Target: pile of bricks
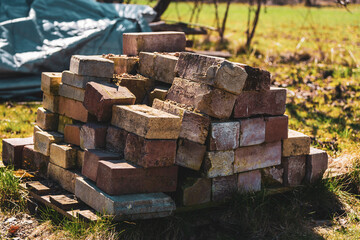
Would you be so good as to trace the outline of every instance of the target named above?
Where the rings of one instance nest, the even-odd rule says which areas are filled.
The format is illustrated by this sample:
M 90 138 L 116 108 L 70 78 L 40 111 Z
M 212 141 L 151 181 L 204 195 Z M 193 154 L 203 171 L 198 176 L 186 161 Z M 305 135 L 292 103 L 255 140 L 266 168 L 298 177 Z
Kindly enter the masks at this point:
M 236 191 L 246 192 L 279 186 L 297 186 L 303 183 L 312 183 L 321 178 L 327 167 L 328 158 L 325 152 L 310 147 L 310 137 L 288 129 L 288 118 L 285 114 L 286 89 L 270 87 L 270 73 L 260 69 L 214 57 L 185 52 L 185 34 L 176 32 L 124 34 L 123 41 L 124 55 L 84 56 L 73 56 L 70 63 L 70 69 L 61 73 L 42 73 L 41 85 L 44 92 L 43 106 L 38 109 L 33 138 L 3 139 L 3 162 L 28 169 L 57 182 L 65 189 L 97 211 L 115 215 L 118 220 L 125 217 L 132 219 L 162 217 L 170 215 L 178 206 L 193 206 L 226 200 Z

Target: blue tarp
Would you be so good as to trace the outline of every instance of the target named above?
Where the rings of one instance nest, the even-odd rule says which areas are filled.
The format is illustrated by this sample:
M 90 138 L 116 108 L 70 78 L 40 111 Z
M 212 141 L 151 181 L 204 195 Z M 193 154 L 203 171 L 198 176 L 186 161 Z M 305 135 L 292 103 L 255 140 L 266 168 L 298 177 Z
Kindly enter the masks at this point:
M 70 57 L 75 54 L 92 55 L 112 53 L 117 54 L 122 54 L 122 34 L 126 32 L 132 32 L 151 31 L 148 24 L 156 15 L 155 11 L 149 6 L 124 4 L 113 4 L 99 3 L 94 0 L 0 0 L 0 98 L 6 98 L 12 95 L 21 94 L 25 92 L 38 91 L 40 86 L 39 73 L 47 71 L 60 72 L 69 68 Z

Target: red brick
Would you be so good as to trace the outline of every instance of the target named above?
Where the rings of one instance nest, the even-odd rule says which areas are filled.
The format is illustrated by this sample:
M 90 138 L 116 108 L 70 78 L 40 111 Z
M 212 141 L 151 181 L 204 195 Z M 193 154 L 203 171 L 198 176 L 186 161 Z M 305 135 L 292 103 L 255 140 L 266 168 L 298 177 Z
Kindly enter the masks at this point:
M 240 133 L 241 131 L 240 138 L 240 146 L 246 146 L 257 145 L 265 142 L 265 122 L 263 118 L 252 118 L 248 119 L 244 119 L 240 120 Z
M 201 144 L 190 141 L 186 139 L 179 139 L 178 141 L 176 157 L 175 164 L 179 165 L 180 166 L 192 169 L 197 171 L 201 169 L 200 168 L 204 158 L 206 150 L 206 146 Z
M 82 126 L 80 130 L 80 147 L 83 149 L 91 149 L 104 148 L 106 144 L 106 141 L 107 125 L 98 124 L 96 123 L 87 123 Z
M 119 159 L 119 155 L 115 153 L 105 151 L 101 150 L 89 149 L 90 150 L 85 150 L 83 166 L 82 167 L 82 174 L 88 178 L 96 182 L 97 176 L 98 166 L 98 162 L 101 160 L 115 160 Z
M 67 143 L 73 144 L 77 146 L 80 146 L 80 130 L 83 125 L 84 124 L 66 124 L 64 130 L 64 141 Z
M 235 149 L 239 147 L 240 124 L 239 122 L 213 122 L 211 124 L 209 138 L 209 144 L 208 146 L 210 151 L 229 150 Z
M 28 145 L 24 146 L 22 153 L 22 165 L 21 167 L 27 170 L 35 171 L 37 169 L 34 169 L 34 154 L 35 150 L 34 149 L 34 145 L 32 144 L 30 145 Z
M 243 64 L 238 64 L 243 67 L 248 75 L 244 86 L 243 91 L 258 91 L 269 90 L 270 88 L 270 84 L 271 80 L 269 72 L 261 69 L 248 66 Z
M 177 181 L 177 166 L 150 168 L 142 168 L 123 161 L 109 160 L 107 161 L 99 161 L 97 180 L 96 185 L 105 192 L 111 195 L 117 195 L 139 193 L 173 192 L 176 191 Z
M 186 42 L 186 38 L 184 32 L 147 32 L 143 33 L 123 33 L 123 54 L 128 55 L 137 55 L 141 52 L 179 52 L 185 50 Z
M 256 192 L 261 190 L 261 175 L 260 170 L 254 170 L 256 171 L 252 171 L 241 173 L 238 174 L 238 191 L 241 192 Z
M 257 115 L 283 115 L 285 111 L 286 95 L 286 89 L 280 88 L 271 87 L 269 91 L 244 91 L 237 97 L 234 108 L 234 118 L 242 118 L 249 117 Z
M 176 149 L 176 140 L 166 140 L 150 139 L 146 139 L 140 136 L 130 133 L 127 136 L 125 151 L 124 155 L 125 159 L 138 165 L 146 168 L 153 167 L 161 167 L 170 166 L 175 163 Z
M 82 102 L 67 98 L 60 96 L 59 97 L 59 114 L 62 114 L 68 117 L 82 122 L 86 122 L 94 120 L 94 117 L 87 111 Z
M 136 98 L 136 99 L 135 103 L 140 104 L 143 102 L 145 97 L 151 89 L 154 81 L 148 78 L 142 76 L 138 74 L 137 75 L 133 75 L 123 74 L 125 75 L 117 76 L 116 80 L 118 81 L 119 85 L 127 88 Z
M 42 107 L 39 107 L 37 110 L 37 114 L 36 123 L 41 129 L 45 130 L 56 131 L 58 128 L 58 121 L 59 117 L 58 114 L 51 112 L 47 110 Z
M 92 114 L 95 115 L 98 121 L 108 121 L 111 119 L 112 111 L 112 105 L 130 105 L 134 104 L 136 99 L 135 95 L 130 92 L 126 87 L 121 87 L 114 85 L 107 85 L 94 82 L 89 82 L 86 86 L 85 92 L 84 105 L 87 110 Z
M 237 192 L 238 186 L 237 187 L 238 178 L 236 174 L 235 175 L 213 178 L 212 181 L 212 201 L 221 201 L 225 200 L 229 198 L 236 192 Z
M 109 151 L 119 153 L 120 157 L 123 158 L 125 149 L 128 132 L 122 129 L 116 127 L 110 126 L 109 126 L 107 130 L 106 141 L 106 149 Z
M 287 186 L 297 186 L 301 184 L 304 179 L 306 171 L 306 155 L 301 155 L 303 156 L 298 155 L 300 156 L 283 157 L 282 160 L 282 164 L 284 168 L 284 184 Z
M 265 125 L 266 123 L 265 130 L 265 142 L 274 142 L 289 138 L 288 137 L 288 116 L 284 115 L 283 116 L 265 117 Z
M 48 169 L 48 165 L 50 161 L 50 157 L 43 154 L 35 150 L 34 153 L 34 166 L 33 170 L 36 171 L 36 174 L 42 177 L 46 177 L 47 175 Z
M 31 144 L 33 144 L 33 137 L 28 137 L 30 138 L 19 138 L 3 139 L 2 142 L 2 159 L 4 164 L 7 165 L 14 165 L 16 168 L 21 167 L 22 163 L 22 158 L 23 150 L 24 146 Z
M 311 154 L 307 155 L 306 166 L 306 174 L 305 178 L 308 183 L 313 183 L 318 180 L 322 179 L 323 175 L 326 170 L 328 166 L 328 156 L 326 152 L 322 150 L 312 148 L 310 149 L 310 153 Z

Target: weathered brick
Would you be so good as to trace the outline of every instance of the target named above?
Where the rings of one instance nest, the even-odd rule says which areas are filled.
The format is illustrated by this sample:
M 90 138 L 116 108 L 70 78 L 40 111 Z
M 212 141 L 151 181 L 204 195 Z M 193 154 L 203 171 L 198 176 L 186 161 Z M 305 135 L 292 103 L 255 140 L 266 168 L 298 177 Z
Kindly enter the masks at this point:
M 261 69 L 248 66 L 244 64 L 237 64 L 242 67 L 243 67 L 246 72 L 248 76 L 246 80 L 245 84 L 243 88 L 243 91 L 260 91 L 269 90 L 270 88 L 271 77 L 269 72 Z
M 107 85 L 101 84 L 94 82 L 89 82 L 86 87 L 85 93 L 84 106 L 88 111 L 96 116 L 98 121 L 108 121 L 111 119 L 112 111 L 112 106 L 120 104 L 125 105 L 134 104 L 136 99 L 135 95 L 130 92 L 127 88 L 123 87 L 119 87 L 115 85 Z
M 113 107 L 113 111 L 111 123 L 113 125 L 148 139 L 177 139 L 180 133 L 181 121 L 179 117 L 150 107 L 145 105 L 133 105 L 125 106 L 117 105 Z
M 323 175 L 326 170 L 328 166 L 328 156 L 326 152 L 322 150 L 314 148 L 310 148 L 310 153 L 307 157 L 306 162 L 306 174 L 305 178 L 306 182 L 310 183 L 314 183 L 316 181 L 320 179 L 322 179 Z
M 232 176 L 228 176 L 213 178 L 212 181 L 212 201 L 216 202 L 225 200 L 229 198 L 236 192 L 237 192 L 238 186 L 238 176 L 236 175 L 230 175 Z
M 2 142 L 2 160 L 5 165 L 14 165 L 16 168 L 21 167 L 22 163 L 23 150 L 24 146 L 31 144 L 33 144 L 33 139 L 34 138 L 31 137 L 27 138 L 19 138 L 3 139 Z
M 154 65 L 156 54 L 152 52 L 140 52 L 139 55 L 139 72 L 140 74 L 149 78 L 153 79 L 155 78 Z
M 82 102 L 60 96 L 59 99 L 59 114 L 61 114 L 78 121 L 85 122 L 91 121 L 95 119 L 95 117 L 90 114 L 83 105 L 83 103 Z
M 289 138 L 288 137 L 288 116 L 284 115 L 282 116 L 265 117 L 265 125 L 266 123 L 265 130 L 265 142 L 274 142 Z
M 182 52 L 176 65 L 175 70 L 176 75 L 182 78 L 204 83 L 209 85 L 237 95 L 241 93 L 246 81 L 248 75 L 243 67 L 238 64 L 235 64 L 226 60 L 223 58 L 214 57 L 192 53 Z
M 179 78 L 175 78 L 173 83 L 168 93 L 166 98 L 173 101 L 183 104 L 193 106 L 201 112 L 213 117 L 220 119 L 225 119 L 230 117 L 232 113 L 237 96 L 233 94 L 224 91 L 220 89 L 214 88 L 210 86 L 203 83 L 194 82 L 189 80 Z
M 278 166 L 277 166 L 266 168 L 261 169 L 262 177 L 263 184 L 267 187 L 270 186 L 279 186 L 283 184 L 283 178 L 284 168 L 280 165 Z
M 56 206 L 66 211 L 70 211 L 76 209 L 77 209 L 81 206 L 80 205 L 79 201 L 78 201 L 71 196 L 72 197 L 65 195 L 61 194 L 63 195 L 50 195 L 50 202 Z
M 63 135 L 59 133 L 55 132 L 47 132 L 45 131 L 41 132 L 39 131 L 35 133 L 34 148 L 37 151 L 41 153 L 46 156 L 49 156 L 50 154 L 50 145 L 53 143 L 58 143 L 63 141 Z
M 119 155 L 115 153 L 105 151 L 101 150 L 90 149 L 86 150 L 85 150 L 83 166 L 82 167 L 82 174 L 92 180 L 96 182 L 98 167 L 98 162 L 101 160 L 117 160 L 119 159 Z
M 64 130 L 64 141 L 67 143 L 73 144 L 77 146 L 80 146 L 80 131 L 83 124 L 66 124 Z
M 241 192 L 256 192 L 261 190 L 261 175 L 260 170 L 256 170 L 247 172 L 239 173 L 238 176 L 238 191 Z
M 44 130 L 51 130 L 49 131 L 57 130 L 58 126 L 58 114 L 50 112 L 42 107 L 39 107 L 37 110 L 37 114 L 36 123 L 38 126 Z
M 99 162 L 96 186 L 105 192 L 110 195 L 117 195 L 139 193 L 173 192 L 176 191 L 177 183 L 177 174 L 178 166 L 150 168 L 144 168 L 122 161 L 108 160 Z
M 57 113 L 58 113 L 59 109 L 59 96 L 50 94 L 43 93 L 43 101 L 42 103 L 44 108 L 52 112 Z
M 80 177 L 79 173 L 75 172 L 77 171 L 69 170 L 65 169 L 54 164 L 50 162 L 48 165 L 48 177 L 55 181 L 59 183 L 62 188 L 72 193 L 75 193 L 75 181 L 77 177 Z
M 127 88 L 136 98 L 136 99 L 135 103 L 140 104 L 138 103 L 142 103 L 145 97 L 150 90 L 153 85 L 153 80 L 150 79 L 142 76 L 138 74 L 136 75 L 132 75 L 124 74 L 120 76 L 117 76 L 116 80 L 118 81 L 119 85 Z
M 76 167 L 77 149 L 67 144 L 60 144 L 52 143 L 50 147 L 50 162 L 56 165 L 65 169 L 70 169 Z
M 201 144 L 190 141 L 186 139 L 180 139 L 178 140 L 176 156 L 175 160 L 175 164 L 184 167 L 192 169 L 197 171 L 201 169 L 200 168 L 204 158 L 206 150 L 206 146 Z
M 57 131 L 63 134 L 64 134 L 65 128 L 66 125 L 73 124 L 73 120 L 70 118 L 63 115 L 59 115 L 59 119 L 58 124 Z
M 310 148 L 311 138 L 306 135 L 296 131 L 292 130 L 289 129 L 288 134 L 288 138 L 282 140 L 282 156 L 285 157 L 302 155 L 306 155 L 310 153 Z
M 194 178 L 190 177 L 185 179 L 185 181 L 181 184 L 180 189 L 180 201 L 182 205 L 186 206 L 190 206 L 194 205 L 207 203 L 211 201 L 211 189 L 212 185 L 211 183 L 211 179 L 207 178 Z
M 109 126 L 107 130 L 106 141 L 106 148 L 108 151 L 115 152 L 119 153 L 120 158 L 123 158 L 126 145 L 126 141 L 128 133 L 128 132 L 122 129 L 116 127 L 110 126 Z
M 214 152 L 206 152 L 203 167 L 204 172 L 207 177 L 212 178 L 223 176 L 228 176 L 233 174 L 234 172 L 234 165 L 233 167 L 234 159 L 234 151 L 218 151 Z
M 80 132 L 80 147 L 83 149 L 89 149 L 104 148 L 106 145 L 106 141 L 107 125 L 105 125 L 94 123 L 87 123 L 82 126 Z
M 164 54 L 156 54 L 156 58 L 154 60 L 154 66 L 155 80 L 166 83 L 171 84 L 173 82 L 175 75 L 174 71 L 176 63 L 177 63 L 178 57 L 172 55 Z
M 87 83 L 90 82 L 109 83 L 111 79 L 111 78 L 98 77 L 90 76 L 79 75 L 69 71 L 63 71 L 62 74 L 62 83 L 64 84 L 78 88 L 85 89 Z
M 153 105 L 154 100 L 157 99 L 164 101 L 166 98 L 169 88 L 170 87 L 159 86 L 157 86 L 150 92 L 149 97 L 149 101 L 150 105 Z
M 248 171 L 267 167 L 279 165 L 281 164 L 281 141 L 277 142 L 271 143 L 266 143 L 259 145 L 252 146 L 246 147 L 241 147 L 235 150 L 234 172 L 236 173 Z
M 111 196 L 102 191 L 98 188 L 89 180 L 80 177 L 76 179 L 75 194 L 78 198 L 97 211 L 101 213 L 113 215 L 115 220 L 122 220 L 126 219 L 129 220 L 154 218 L 170 216 L 175 209 L 175 204 L 169 196 L 163 193 L 134 194 L 117 196 Z
M 175 161 L 176 151 L 176 140 L 166 140 L 150 139 L 146 139 L 142 137 L 135 134 L 129 133 L 126 140 L 126 145 L 124 155 L 125 159 L 138 165 L 146 168 L 157 167 L 162 167 L 174 165 Z
M 32 171 L 35 171 L 34 154 L 35 150 L 34 149 L 34 145 L 32 144 L 30 145 L 26 145 L 23 147 L 22 154 L 22 162 L 21 167 L 24 169 Z
M 78 149 L 77 152 L 77 162 L 76 164 L 77 168 L 82 169 L 85 155 L 85 151 L 80 149 Z
M 139 61 L 139 57 L 122 55 L 114 56 L 116 55 L 109 55 L 104 57 L 114 62 L 114 72 L 115 74 L 132 73 L 130 74 L 136 73 L 138 66 Z
M 181 119 L 181 128 L 179 136 L 181 138 L 187 139 L 191 141 L 203 144 L 205 143 L 208 133 L 210 122 L 210 118 L 205 115 L 188 109 L 173 103 L 169 101 L 163 101 L 156 99 L 153 103 L 153 108 L 155 108 L 171 114 L 178 115 Z
M 240 124 L 237 120 L 237 122 L 212 122 L 210 126 L 209 141 L 208 149 L 211 151 L 227 150 L 231 150 L 235 149 L 239 147 Z
M 265 122 L 263 118 L 262 117 L 260 118 L 254 118 L 244 119 L 240 120 L 240 133 L 241 131 L 240 138 L 240 146 L 246 146 L 257 145 L 265 142 Z
M 306 170 L 306 155 L 298 156 L 300 155 L 296 156 L 284 157 L 282 159 L 282 165 L 284 168 L 284 184 L 287 186 L 297 186 L 301 184 L 305 176 Z
M 144 32 L 140 33 L 123 33 L 123 53 L 126 55 L 139 55 L 140 52 L 179 52 L 185 50 L 186 42 L 186 38 L 184 32 Z
M 64 97 L 72 99 L 78 101 L 83 102 L 84 100 L 85 94 L 85 90 L 81 88 L 74 87 L 63 83 L 59 87 L 59 95 Z
M 77 55 L 73 55 L 70 62 L 70 71 L 76 74 L 81 75 L 98 77 L 111 78 L 113 77 L 114 69 L 114 62 L 107 59 L 105 59 L 100 56 L 89 56 Z
M 285 111 L 286 103 L 286 89 L 280 88 L 271 87 L 270 90 L 262 91 L 244 91 L 237 97 L 234 108 L 234 118 L 244 118 L 253 116 L 258 115 L 283 115 Z
M 34 149 L 34 165 L 32 169 L 30 169 L 36 172 L 36 175 L 43 177 L 47 177 L 48 165 L 50 161 L 50 157 L 38 152 Z
M 41 90 L 45 93 L 47 94 L 58 95 L 59 84 L 61 83 L 61 73 L 55 72 L 43 72 L 41 76 Z
M 34 127 L 33 135 L 33 139 L 35 139 L 35 133 L 39 131 L 40 132 L 44 131 L 44 130 L 40 128 L 40 127 L 35 124 Z

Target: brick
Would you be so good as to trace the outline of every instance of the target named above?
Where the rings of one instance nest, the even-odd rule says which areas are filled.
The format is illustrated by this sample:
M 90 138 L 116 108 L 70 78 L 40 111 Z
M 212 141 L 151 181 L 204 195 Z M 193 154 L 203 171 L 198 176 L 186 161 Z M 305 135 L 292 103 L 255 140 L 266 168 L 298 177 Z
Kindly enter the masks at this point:
M 68 211 L 79 208 L 80 206 L 80 202 L 75 199 L 65 195 L 50 195 L 50 199 L 49 197 L 51 203 L 60 208 L 63 210 Z
M 288 137 L 287 139 L 283 139 L 282 144 L 282 156 L 285 157 L 302 155 L 306 155 L 310 153 L 310 148 L 311 138 L 306 135 L 296 131 L 292 130 L 289 129 L 288 133 Z
M 76 74 L 81 75 L 98 77 L 111 78 L 113 77 L 114 67 L 114 62 L 107 59 L 105 59 L 100 56 L 91 56 L 77 55 L 73 55 L 70 62 L 70 71 Z
M 99 161 L 99 162 L 96 186 L 105 192 L 110 195 L 117 195 L 139 193 L 173 192 L 176 191 L 177 183 L 177 174 L 178 166 L 150 168 L 143 168 L 123 161 L 109 160 L 107 161 Z
M 148 139 L 177 139 L 179 135 L 181 125 L 181 121 L 179 117 L 150 107 L 145 105 L 135 105 L 123 106 L 117 105 L 113 107 L 113 113 L 111 123 L 113 125 Z
M 119 155 L 115 153 L 109 152 L 102 150 L 88 149 L 90 150 L 85 150 L 83 166 L 82 167 L 82 174 L 88 178 L 96 182 L 98 167 L 98 162 L 101 160 L 117 160 L 119 159 Z
M 107 130 L 106 141 L 106 149 L 109 151 L 119 153 L 120 158 L 123 158 L 125 149 L 128 132 L 122 129 L 116 127 L 110 126 L 109 126 Z
M 46 177 L 47 175 L 49 160 L 50 162 L 50 157 L 43 154 L 35 150 L 34 153 L 34 163 L 33 168 L 31 168 L 32 171 L 36 171 L 36 175 L 43 177 Z
M 283 115 L 285 111 L 286 103 L 286 89 L 280 88 L 271 87 L 270 90 L 264 91 L 244 91 L 237 97 L 234 108 L 234 118 L 244 118 L 259 115 Z
M 59 96 L 50 94 L 43 93 L 43 101 L 42 103 L 44 108 L 52 112 L 57 113 L 58 113 L 59 109 Z
M 153 107 L 162 111 L 179 116 L 181 119 L 181 128 L 179 136 L 181 138 L 188 139 L 188 140 L 202 144 L 204 144 L 207 138 L 208 133 L 210 124 L 210 118 L 205 115 L 183 107 L 173 102 L 167 101 L 163 101 L 156 99 L 153 103 Z
M 190 141 L 186 139 L 179 139 L 178 142 L 176 156 L 175 160 L 175 164 L 184 167 L 192 169 L 197 171 L 200 170 L 205 154 L 206 150 L 206 146 L 201 144 Z
M 140 74 L 149 78 L 154 79 L 155 77 L 154 66 L 156 55 L 157 54 L 150 52 L 140 52 L 139 55 L 139 72 Z
M 94 123 L 87 123 L 82 126 L 80 130 L 80 147 L 83 149 L 88 149 L 105 148 L 106 142 L 107 125 L 100 124 Z
M 2 159 L 4 164 L 7 165 L 14 165 L 16 168 L 21 167 L 23 150 L 24 146 L 31 144 L 33 144 L 33 139 L 34 138 L 31 137 L 27 138 L 19 138 L 3 139 L 2 142 Z
M 61 73 L 55 72 L 43 72 L 41 76 L 41 90 L 45 93 L 47 94 L 58 95 L 59 84 L 61 83 Z
M 136 98 L 136 99 L 135 103 L 140 104 L 138 103 L 142 103 L 145 97 L 150 90 L 153 85 L 153 80 L 151 80 L 138 74 L 136 75 L 130 75 L 124 74 L 120 76 L 117 76 L 116 80 L 118 81 L 119 85 L 127 88 Z
M 82 169 L 85 155 L 85 151 L 80 149 L 78 149 L 77 152 L 77 156 L 76 160 L 77 160 L 76 164 L 77 168 Z
M 265 142 L 274 142 L 289 138 L 288 137 L 288 116 L 284 115 L 282 116 L 265 117 L 265 125 L 266 123 L 265 130 Z
M 276 166 L 272 167 L 261 169 L 262 177 L 263 182 L 266 187 L 271 186 L 281 186 L 283 183 L 283 178 L 284 168 L 281 166 Z
M 238 179 L 237 175 L 230 175 L 232 176 L 228 176 L 213 178 L 212 181 L 212 201 L 216 202 L 221 201 L 228 199 L 236 192 L 237 192 L 238 186 L 237 187 Z
M 160 54 L 156 54 L 156 58 L 154 60 L 154 72 L 155 74 L 154 79 L 158 81 L 170 84 L 172 84 L 173 80 L 174 80 L 175 74 L 174 72 L 175 66 L 178 60 L 178 57 L 171 55 Z
M 150 139 L 146 139 L 140 136 L 130 133 L 128 133 L 126 141 L 126 148 L 125 146 L 124 156 L 126 160 L 136 164 L 145 168 L 158 167 L 162 167 L 174 165 L 175 161 L 176 151 L 176 140 L 168 140 Z
M 73 120 L 70 118 L 63 115 L 59 115 L 59 120 L 58 124 L 57 131 L 63 134 L 64 134 L 65 129 L 65 125 L 73 124 Z
M 94 82 L 91 82 L 87 84 L 85 92 L 84 106 L 88 111 L 96 116 L 98 121 L 108 121 L 111 119 L 112 111 L 112 105 L 129 105 L 134 104 L 136 99 L 135 95 L 131 93 L 128 89 L 124 87 L 120 87 L 113 85 L 105 85 Z
M 237 64 L 242 67 L 243 67 L 246 72 L 248 76 L 247 78 L 244 86 L 243 91 L 260 91 L 269 90 L 270 88 L 271 76 L 269 72 L 268 71 L 257 68 L 251 67 L 244 64 Z
M 325 151 L 314 148 L 310 148 L 310 153 L 307 157 L 306 162 L 306 174 L 305 178 L 306 182 L 310 183 L 314 183 L 318 180 L 322 179 L 323 175 L 326 170 L 328 166 L 328 156 L 326 152 Z
M 210 126 L 209 140 L 208 149 L 211 151 L 227 150 L 231 150 L 235 149 L 239 147 L 240 124 L 239 122 L 212 122 Z
M 55 181 L 55 182 L 59 183 L 60 186 L 67 191 L 72 192 L 70 193 L 75 193 L 75 182 L 76 178 L 80 176 L 78 173 L 72 170 L 68 170 L 58 166 L 52 163 L 48 163 L 48 177 Z
M 149 97 L 149 101 L 150 105 L 153 105 L 154 100 L 157 99 L 164 101 L 166 98 L 169 89 L 170 88 L 161 86 L 157 86 L 150 92 Z
M 111 196 L 102 191 L 98 188 L 89 180 L 80 177 L 76 179 L 75 193 L 76 197 L 80 199 L 92 208 L 101 213 L 113 215 L 115 220 L 125 220 L 123 219 L 131 220 L 164 217 L 171 215 L 176 208 L 173 200 L 167 195 L 162 193 L 133 194 L 117 196 Z
M 138 66 L 139 61 L 139 57 L 122 55 L 117 56 L 113 55 L 109 55 L 111 56 L 106 56 L 104 57 L 114 62 L 114 72 L 115 74 L 132 73 L 130 74 L 136 73 Z
M 230 117 L 232 113 L 237 96 L 235 95 L 210 86 L 203 83 L 194 82 L 189 80 L 179 78 L 175 78 L 173 83 L 168 93 L 166 98 L 168 99 L 182 104 L 189 105 L 210 116 L 215 118 L 222 119 L 226 119 Z
M 67 143 L 74 144 L 72 145 L 80 146 L 80 131 L 83 124 L 66 124 L 64 130 L 64 141 Z
M 32 171 L 36 171 L 36 169 L 34 169 L 35 164 L 34 161 L 34 145 L 32 144 L 30 145 L 26 145 L 23 147 L 22 156 L 22 162 L 21 167 L 24 169 Z
M 132 56 L 137 55 L 141 52 L 180 52 L 185 50 L 186 42 L 186 38 L 184 32 L 144 32 L 140 33 L 123 33 L 123 54 Z
M 306 170 L 306 155 L 305 155 L 300 156 L 282 157 L 282 165 L 284 168 L 284 185 L 289 186 L 297 186 L 301 184 L 305 176 Z
M 90 82 L 109 83 L 111 79 L 112 78 L 102 77 L 98 77 L 82 75 L 79 75 L 69 71 L 63 71 L 62 74 L 62 83 L 68 85 L 68 86 L 72 86 L 78 88 L 85 89 L 87 83 Z
M 203 166 L 203 170 L 206 176 L 206 177 L 213 178 L 221 176 L 228 176 L 233 174 L 234 172 L 234 165 L 233 167 L 234 159 L 234 151 L 219 151 L 215 152 L 206 152 Z
M 234 172 L 236 173 L 248 171 L 267 167 L 279 165 L 281 164 L 281 141 L 277 142 L 271 143 L 266 143 L 259 145 L 252 146 L 246 147 L 241 147 L 235 150 Z
M 63 135 L 55 132 L 45 132 L 47 131 L 39 132 L 39 131 L 35 133 L 34 148 L 37 151 L 41 153 L 46 156 L 49 156 L 50 154 L 50 145 L 53 143 L 58 143 L 63 141 Z
M 212 185 L 211 183 L 211 179 L 205 178 L 193 178 L 189 177 L 182 183 L 180 188 L 181 194 L 180 200 L 181 204 L 185 206 L 189 206 L 207 203 L 211 201 L 211 189 Z
M 265 142 L 265 123 L 264 118 L 252 118 L 248 119 L 244 119 L 240 120 L 240 133 L 241 131 L 240 138 L 240 146 L 246 146 L 257 145 Z
M 59 99 L 59 114 L 61 114 L 78 121 L 85 122 L 91 121 L 95 119 L 91 114 L 87 111 L 82 102 L 67 98 L 60 96 Z
M 65 169 L 70 169 L 76 167 L 77 149 L 67 144 L 60 144 L 52 143 L 50 147 L 50 162 L 56 165 Z
M 261 190 L 261 174 L 260 170 L 256 170 L 247 172 L 239 173 L 238 176 L 238 191 L 241 192 L 256 192 Z
M 176 75 L 182 78 L 192 80 L 192 81 L 201 82 L 214 87 L 237 95 L 241 93 L 247 79 L 248 75 L 243 67 L 237 64 L 228 61 L 223 58 L 209 56 L 196 54 L 194 53 L 182 52 L 176 65 L 175 70 Z
M 34 181 L 32 182 L 26 182 L 26 188 L 28 189 L 32 192 L 38 195 L 46 195 L 51 193 L 51 189 L 47 186 L 38 181 Z
M 84 100 L 85 94 L 85 90 L 81 88 L 74 87 L 66 84 L 61 84 L 59 87 L 59 95 L 64 97 L 72 99 L 78 101 L 83 102 Z
M 42 107 L 39 107 L 37 110 L 37 114 L 36 123 L 38 126 L 44 130 L 51 130 L 49 131 L 57 130 L 58 124 L 58 114 L 50 112 Z

